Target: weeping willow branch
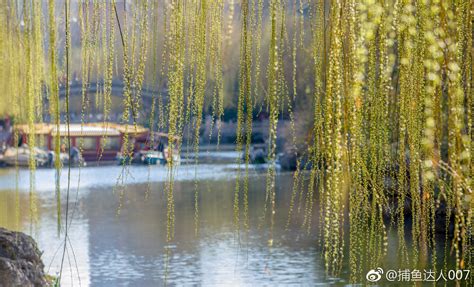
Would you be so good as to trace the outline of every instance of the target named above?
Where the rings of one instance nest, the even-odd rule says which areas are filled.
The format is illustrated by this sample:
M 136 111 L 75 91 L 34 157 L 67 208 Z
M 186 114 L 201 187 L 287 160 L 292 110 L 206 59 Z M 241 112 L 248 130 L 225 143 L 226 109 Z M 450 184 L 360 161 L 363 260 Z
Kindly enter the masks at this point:
M 349 225 L 349 258 L 351 283 L 363 283 L 366 264 L 382 265 L 389 249 L 387 233 L 389 223 L 397 229 L 397 246 L 400 267 L 435 268 L 439 260 L 435 242 L 436 223 L 441 209 L 445 209 L 447 223 L 453 223 L 452 249 L 457 268 L 471 268 L 474 165 L 472 78 L 472 0 L 386 0 L 284 1 L 242 0 L 236 17 L 235 1 L 212 0 L 132 1 L 120 16 L 115 1 L 93 1 L 78 2 L 81 33 L 82 124 L 91 104 L 87 89 L 95 71 L 97 80 L 96 110 L 101 110 L 106 125 L 116 111 L 112 101 L 112 82 L 118 77 L 124 82 L 121 123 L 126 124 L 122 150 L 124 168 L 119 178 L 124 184 L 134 151 L 134 135 L 140 123 L 169 134 L 166 193 L 167 207 L 167 242 L 174 240 L 175 217 L 174 200 L 176 161 L 181 152 L 183 134 L 186 128 L 196 158 L 195 233 L 200 223 L 199 194 L 197 190 L 198 152 L 202 140 L 201 129 L 208 107 L 212 113 L 211 132 L 217 124 L 217 141 L 219 145 L 224 108 L 235 103 L 237 112 L 236 149 L 239 155 L 238 164 L 246 167 L 238 170 L 233 202 L 233 219 L 236 231 L 250 230 L 249 201 L 253 116 L 259 104 L 266 104 L 269 124 L 265 203 L 262 221 L 268 224 L 270 246 L 274 245 L 277 213 L 276 190 L 278 125 L 282 117 L 289 117 L 289 132 L 297 165 L 286 227 L 296 221 L 310 237 L 312 228 L 320 226 L 319 241 L 328 274 L 338 276 L 344 263 L 346 217 Z M 13 117 L 16 124 L 24 124 L 30 132 L 24 135 L 14 130 L 15 146 L 25 137 L 29 150 L 29 210 L 32 229 L 37 217 L 35 178 L 37 147 L 45 143 L 32 132 L 48 116 L 58 132 L 54 135 L 55 181 L 57 224 L 60 233 L 62 221 L 60 174 L 60 157 L 62 141 L 71 149 L 69 126 L 71 119 L 69 82 L 74 70 L 70 0 L 65 1 L 65 42 L 56 17 L 56 0 L 19 2 L 8 0 L 0 5 L 0 54 L 0 88 L 5 96 L 0 106 L 0 113 Z M 149 119 L 140 117 L 147 109 L 142 93 L 143 85 L 158 86 L 159 92 L 153 96 Z M 235 75 L 223 69 L 236 46 L 239 59 Z M 64 101 L 68 136 L 60 139 L 61 101 Z M 66 242 L 69 223 L 69 182 L 66 197 Z M 59 100 L 59 87 L 65 77 L 66 99 Z M 123 61 L 118 64 L 116 41 L 123 50 Z M 107 144 L 106 131 L 101 139 L 100 159 Z M 241 22 L 239 34 L 234 33 L 235 19 Z M 311 127 L 298 134 L 299 122 Z M 446 266 L 450 254 L 446 247 L 444 254 Z M 49 18 L 46 23 L 42 18 L 46 8 Z M 124 193 L 120 192 L 120 210 Z M 169 93 L 167 101 L 162 89 Z M 49 102 L 43 102 L 45 92 Z M 116 39 L 116 28 L 121 40 Z
M 65 22 L 65 36 L 66 40 L 65 49 L 65 58 L 66 90 L 65 109 L 66 115 L 67 137 L 67 145 L 68 155 L 71 155 L 71 148 L 70 125 L 69 100 L 69 57 L 71 41 L 70 28 L 70 9 L 69 0 L 66 0 L 64 4 Z M 67 250 L 69 224 L 68 220 L 69 214 L 69 196 L 70 192 L 71 172 L 71 160 L 69 160 L 68 163 L 67 185 L 66 196 L 65 224 L 64 242 L 62 257 L 61 261 L 60 272 L 58 281 L 61 282 L 64 261 Z

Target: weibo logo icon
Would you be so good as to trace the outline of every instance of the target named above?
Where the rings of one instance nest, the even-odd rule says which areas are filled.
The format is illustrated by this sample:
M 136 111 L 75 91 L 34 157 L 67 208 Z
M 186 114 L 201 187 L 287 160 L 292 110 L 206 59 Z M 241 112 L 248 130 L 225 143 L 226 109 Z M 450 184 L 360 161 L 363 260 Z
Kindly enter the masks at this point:
M 366 275 L 366 279 L 371 282 L 378 282 L 381 278 L 383 273 L 383 269 L 379 267 L 380 268 L 373 269 L 369 271 Z

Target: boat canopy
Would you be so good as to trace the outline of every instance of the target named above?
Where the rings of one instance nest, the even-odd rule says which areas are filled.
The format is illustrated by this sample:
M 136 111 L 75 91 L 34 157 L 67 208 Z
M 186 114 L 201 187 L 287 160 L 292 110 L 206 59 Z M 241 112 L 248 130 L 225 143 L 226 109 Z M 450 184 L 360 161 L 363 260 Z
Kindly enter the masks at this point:
M 56 125 L 43 123 L 43 124 L 34 124 L 34 133 L 38 135 L 46 135 L 50 134 L 53 136 L 57 136 L 58 130 L 61 137 L 70 136 L 78 137 L 87 136 L 119 136 L 124 133 L 135 134 L 140 134 L 147 133 L 149 129 L 139 126 L 135 127 L 134 125 L 123 125 L 112 123 L 105 123 L 100 123 L 70 124 L 69 126 L 65 124 L 60 124 L 59 129 Z M 28 125 L 16 125 L 15 128 L 22 133 L 29 134 L 30 130 Z

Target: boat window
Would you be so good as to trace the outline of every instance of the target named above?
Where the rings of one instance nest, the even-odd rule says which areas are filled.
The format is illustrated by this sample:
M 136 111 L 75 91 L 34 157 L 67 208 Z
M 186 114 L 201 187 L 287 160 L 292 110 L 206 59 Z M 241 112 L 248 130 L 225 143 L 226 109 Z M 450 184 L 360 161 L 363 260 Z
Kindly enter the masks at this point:
M 102 144 L 105 150 L 119 150 L 120 148 L 120 138 L 118 137 L 107 137 L 106 139 L 102 138 L 102 140 L 101 138 Z
M 67 147 L 68 142 L 67 141 L 65 137 L 60 137 L 60 146 L 64 145 L 64 147 Z M 51 138 L 51 149 L 54 150 L 55 150 L 55 144 L 56 138 L 57 137 L 53 136 Z
M 48 150 L 48 140 L 47 136 L 41 135 L 37 135 L 36 138 L 36 146 L 42 149 Z
M 77 138 L 76 139 L 76 146 L 78 147 L 82 147 L 83 150 L 96 150 L 97 146 L 96 145 L 96 138 L 94 137 L 79 137 Z

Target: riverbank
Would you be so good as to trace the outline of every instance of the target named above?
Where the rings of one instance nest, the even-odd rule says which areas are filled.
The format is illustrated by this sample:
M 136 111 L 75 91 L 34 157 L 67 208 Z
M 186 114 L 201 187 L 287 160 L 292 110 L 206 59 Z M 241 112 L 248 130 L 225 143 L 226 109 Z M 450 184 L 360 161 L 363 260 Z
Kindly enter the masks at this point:
M 42 253 L 39 250 L 36 243 L 32 237 L 20 232 L 14 232 L 0 227 L 0 286 L 4 287 L 13 286 L 36 287 L 49 286 L 51 277 L 50 279 L 44 272 L 44 265 L 41 257 Z

